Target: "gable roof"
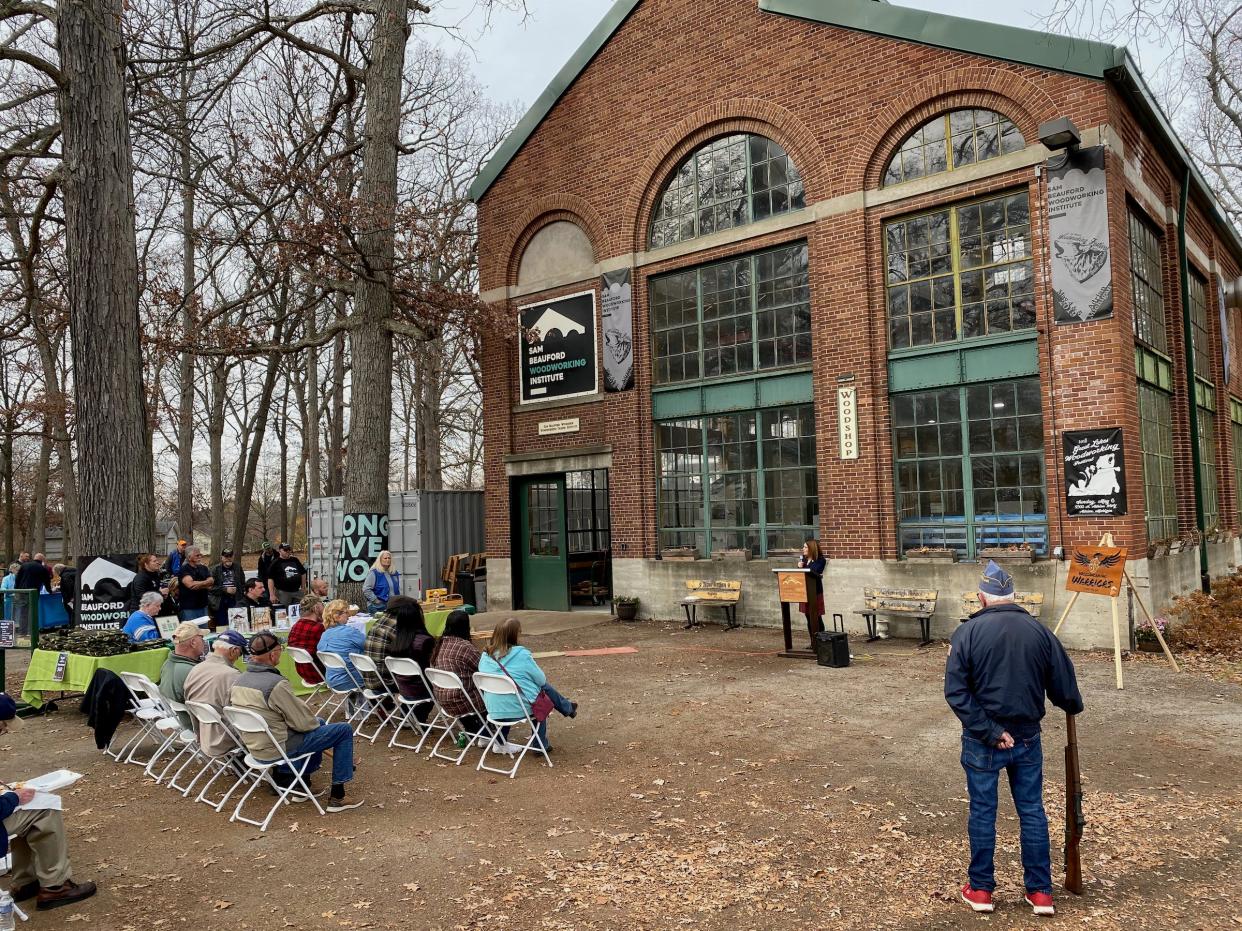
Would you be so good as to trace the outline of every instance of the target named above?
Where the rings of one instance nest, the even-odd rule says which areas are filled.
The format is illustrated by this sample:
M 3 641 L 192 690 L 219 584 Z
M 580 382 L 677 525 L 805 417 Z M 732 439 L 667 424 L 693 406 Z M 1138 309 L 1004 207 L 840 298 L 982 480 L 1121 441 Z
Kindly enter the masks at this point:
M 1214 193 L 1188 153 L 1126 48 L 1111 44 L 896 6 L 883 0 L 757 0 L 761 11 L 886 37 L 1115 83 L 1134 107 L 1143 123 L 1189 172 L 1194 187 L 1241 258 L 1242 237 L 1229 222 Z M 481 170 L 469 189 L 470 200 L 478 203 L 546 117 L 642 0 L 618 0 L 582 43 Z

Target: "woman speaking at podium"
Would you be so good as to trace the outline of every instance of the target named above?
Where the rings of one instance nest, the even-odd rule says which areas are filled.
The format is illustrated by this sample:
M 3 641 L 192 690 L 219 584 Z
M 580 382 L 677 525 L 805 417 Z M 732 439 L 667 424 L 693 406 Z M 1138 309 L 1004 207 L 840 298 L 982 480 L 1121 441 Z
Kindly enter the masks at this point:
M 800 603 L 800 610 L 807 618 L 807 623 L 811 641 L 811 649 L 815 648 L 815 635 L 823 630 L 824 599 L 823 576 L 827 562 L 821 554 L 818 542 L 814 539 L 807 539 L 804 543 L 798 563 L 798 568 L 809 570 L 814 582 L 814 600 L 812 604 Z

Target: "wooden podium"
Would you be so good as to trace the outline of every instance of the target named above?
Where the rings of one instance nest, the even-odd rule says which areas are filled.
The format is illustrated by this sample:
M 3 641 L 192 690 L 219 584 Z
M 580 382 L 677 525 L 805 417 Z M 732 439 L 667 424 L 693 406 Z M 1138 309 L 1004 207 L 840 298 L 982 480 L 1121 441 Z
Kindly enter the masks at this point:
M 772 569 L 777 578 L 778 594 L 781 605 L 784 642 L 785 650 L 778 655 L 786 658 L 815 659 L 816 655 L 813 649 L 794 649 L 791 621 L 791 605 L 802 603 L 812 603 L 815 597 L 813 593 L 815 588 L 812 574 L 809 569 L 793 568 Z

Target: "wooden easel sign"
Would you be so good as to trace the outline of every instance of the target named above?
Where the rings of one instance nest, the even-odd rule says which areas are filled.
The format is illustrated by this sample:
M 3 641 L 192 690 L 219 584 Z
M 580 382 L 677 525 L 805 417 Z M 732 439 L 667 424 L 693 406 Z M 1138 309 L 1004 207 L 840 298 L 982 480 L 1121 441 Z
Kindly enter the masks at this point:
M 1135 599 L 1154 631 L 1174 671 L 1180 671 L 1172 653 L 1124 567 L 1128 549 L 1114 546 L 1112 534 L 1105 534 L 1098 545 L 1093 547 L 1075 546 L 1071 548 L 1066 590 L 1073 593 L 1054 630 L 1056 636 L 1082 593 L 1110 597 L 1116 682 L 1118 690 L 1124 688 L 1121 660 L 1121 646 L 1118 604 L 1123 579 L 1129 584 Z

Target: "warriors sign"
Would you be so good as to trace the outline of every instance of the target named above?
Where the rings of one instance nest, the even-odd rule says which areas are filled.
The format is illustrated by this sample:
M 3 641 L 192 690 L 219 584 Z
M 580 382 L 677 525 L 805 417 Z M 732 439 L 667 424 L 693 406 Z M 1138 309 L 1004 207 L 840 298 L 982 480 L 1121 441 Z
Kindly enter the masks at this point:
M 1123 548 L 1104 546 L 1072 548 L 1066 587 L 1067 591 L 1080 592 L 1117 597 L 1123 577 L 1127 550 Z

